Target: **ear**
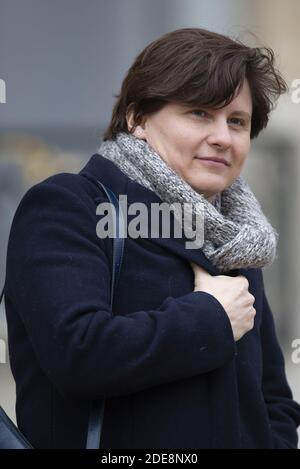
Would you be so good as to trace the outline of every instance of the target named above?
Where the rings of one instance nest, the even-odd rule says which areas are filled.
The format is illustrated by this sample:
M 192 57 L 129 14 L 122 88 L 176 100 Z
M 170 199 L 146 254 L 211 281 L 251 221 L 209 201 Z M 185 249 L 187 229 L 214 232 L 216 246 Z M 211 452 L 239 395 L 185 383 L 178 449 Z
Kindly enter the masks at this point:
M 146 141 L 146 135 L 144 125 L 144 119 L 143 122 L 134 129 L 133 135 L 138 138 Z M 134 125 L 134 121 L 133 117 L 134 115 L 133 110 L 131 104 L 126 114 L 126 118 L 128 130 L 131 130 Z

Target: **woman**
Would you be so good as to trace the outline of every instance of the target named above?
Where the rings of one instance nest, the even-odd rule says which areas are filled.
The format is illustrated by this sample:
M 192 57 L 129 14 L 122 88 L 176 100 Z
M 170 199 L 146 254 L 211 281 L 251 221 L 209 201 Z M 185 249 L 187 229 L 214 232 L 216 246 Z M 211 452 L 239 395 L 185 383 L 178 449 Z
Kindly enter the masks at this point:
M 20 428 L 35 447 L 52 448 L 84 448 L 90 400 L 106 399 L 101 448 L 296 448 L 300 408 L 293 398 L 285 376 L 283 356 L 276 337 L 273 318 L 264 290 L 262 268 L 272 263 L 276 255 L 277 234 L 264 215 L 253 193 L 240 174 L 247 157 L 251 142 L 268 123 L 269 114 L 278 97 L 286 90 L 285 82 L 275 68 L 273 51 L 265 48 L 251 48 L 227 37 L 197 28 L 188 28 L 169 33 L 150 44 L 136 59 L 125 78 L 99 152 L 93 156 L 79 174 L 57 174 L 36 185 L 26 193 L 15 215 L 8 244 L 6 298 L 11 363 L 17 387 L 17 417 Z M 118 196 L 126 194 L 128 207 L 139 201 L 150 211 L 153 203 L 190 204 L 193 215 L 204 214 L 204 239 L 201 247 L 186 248 L 187 236 L 127 237 L 119 282 L 115 294 L 112 317 L 109 305 L 112 248 L 111 239 L 96 236 L 96 206 L 106 200 L 93 183 L 97 178 Z M 191 217 L 186 231 L 192 232 L 194 222 Z M 178 211 L 173 219 L 180 220 Z

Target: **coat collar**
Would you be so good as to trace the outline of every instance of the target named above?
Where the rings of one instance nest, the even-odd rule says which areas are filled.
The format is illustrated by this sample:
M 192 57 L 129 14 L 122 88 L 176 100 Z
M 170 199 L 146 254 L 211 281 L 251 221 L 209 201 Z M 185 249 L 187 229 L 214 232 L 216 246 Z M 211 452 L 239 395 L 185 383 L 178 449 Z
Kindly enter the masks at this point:
M 100 180 L 102 183 L 113 191 L 117 197 L 122 194 L 127 194 L 128 205 L 135 202 L 143 202 L 150 209 L 152 203 L 162 203 L 162 200 L 152 191 L 137 182 L 133 181 L 125 174 L 111 161 L 96 152 L 78 174 L 86 177 Z M 221 275 L 222 273 L 219 269 L 215 267 L 205 255 L 201 249 L 186 249 L 185 242 L 190 240 L 183 235 L 181 238 L 169 237 L 171 238 L 149 238 L 150 241 L 172 252 L 188 261 L 191 261 L 201 266 L 212 275 Z M 241 269 L 235 269 L 226 274 L 233 276 L 239 275 Z

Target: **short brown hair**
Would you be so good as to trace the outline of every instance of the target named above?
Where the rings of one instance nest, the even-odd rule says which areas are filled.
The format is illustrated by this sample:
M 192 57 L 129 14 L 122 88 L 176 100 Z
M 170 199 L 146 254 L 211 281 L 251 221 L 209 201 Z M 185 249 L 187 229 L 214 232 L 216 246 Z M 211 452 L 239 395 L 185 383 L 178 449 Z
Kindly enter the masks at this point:
M 143 117 L 158 111 L 168 102 L 173 102 L 195 106 L 204 106 L 217 109 L 229 104 L 243 85 L 244 79 L 248 79 L 252 97 L 253 109 L 251 127 L 251 139 L 257 137 L 261 130 L 267 126 L 269 115 L 280 95 L 287 91 L 287 84 L 274 65 L 275 58 L 273 50 L 267 47 L 250 47 L 245 45 L 239 40 L 199 28 L 183 28 L 166 34 L 149 44 L 137 57 L 127 73 L 122 84 L 120 94 L 115 96 L 117 100 L 113 109 L 111 121 L 104 135 L 104 140 L 115 138 L 118 132 L 132 133 L 141 122 Z M 134 121 L 134 127 L 129 131 L 127 124 L 126 115 L 129 109 L 133 109 Z

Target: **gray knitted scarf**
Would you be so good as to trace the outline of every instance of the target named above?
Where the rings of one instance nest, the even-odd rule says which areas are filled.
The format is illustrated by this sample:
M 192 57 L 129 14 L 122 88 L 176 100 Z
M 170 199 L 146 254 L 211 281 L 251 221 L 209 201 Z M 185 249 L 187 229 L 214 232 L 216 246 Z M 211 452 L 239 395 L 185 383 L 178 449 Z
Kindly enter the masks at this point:
M 179 203 L 189 203 L 196 215 L 199 211 L 204 218 L 204 242 L 201 249 L 214 266 L 224 272 L 240 268 L 259 268 L 270 264 L 275 260 L 278 235 L 263 213 L 259 203 L 245 180 L 242 176 L 237 177 L 233 183 L 219 194 L 212 204 L 195 190 L 172 169 L 163 160 L 146 141 L 137 138 L 131 134 L 119 132 L 115 140 L 104 140 L 97 152 L 111 161 L 132 180 L 151 190 L 164 202 L 168 204 Z

